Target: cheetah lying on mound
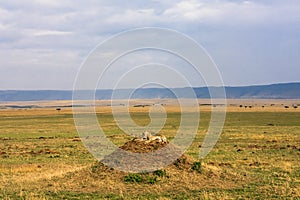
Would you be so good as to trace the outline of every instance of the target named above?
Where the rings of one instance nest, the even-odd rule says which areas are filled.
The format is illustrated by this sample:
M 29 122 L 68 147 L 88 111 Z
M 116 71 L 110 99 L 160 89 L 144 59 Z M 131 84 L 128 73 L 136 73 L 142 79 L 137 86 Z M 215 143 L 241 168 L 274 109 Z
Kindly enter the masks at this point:
M 163 135 L 153 135 L 148 131 L 146 131 L 142 133 L 142 137 L 141 138 L 137 138 L 134 140 L 138 141 L 142 141 L 146 143 L 150 143 L 152 141 L 156 141 L 160 143 L 167 143 L 167 138 Z

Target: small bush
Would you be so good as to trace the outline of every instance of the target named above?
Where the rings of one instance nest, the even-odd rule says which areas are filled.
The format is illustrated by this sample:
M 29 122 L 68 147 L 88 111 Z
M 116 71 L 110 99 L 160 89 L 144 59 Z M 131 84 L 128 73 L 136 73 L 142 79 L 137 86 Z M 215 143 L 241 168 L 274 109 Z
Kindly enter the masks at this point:
M 99 165 L 100 164 L 96 163 L 91 167 L 91 172 L 94 173 L 96 173 L 99 169 Z
M 158 182 L 157 177 L 158 176 L 148 176 L 147 179 L 147 183 L 150 184 L 154 184 Z
M 192 169 L 200 173 L 202 168 L 201 162 L 194 162 L 192 166 Z
M 129 174 L 124 177 L 124 181 L 130 183 L 138 183 L 151 184 L 151 185 L 155 184 L 159 181 L 158 179 L 158 175 L 150 174 L 146 173 L 144 174 Z
M 139 183 L 143 181 L 143 180 L 140 174 L 129 174 L 125 176 L 124 179 L 125 182 L 135 183 Z
M 163 177 L 167 176 L 167 174 L 165 170 L 157 170 L 153 172 L 153 174 L 159 177 Z
M 174 165 L 177 167 L 179 167 L 179 161 L 178 158 L 175 162 L 174 160 Z
M 61 156 L 58 154 L 53 154 L 55 155 L 50 155 L 49 158 L 59 158 Z

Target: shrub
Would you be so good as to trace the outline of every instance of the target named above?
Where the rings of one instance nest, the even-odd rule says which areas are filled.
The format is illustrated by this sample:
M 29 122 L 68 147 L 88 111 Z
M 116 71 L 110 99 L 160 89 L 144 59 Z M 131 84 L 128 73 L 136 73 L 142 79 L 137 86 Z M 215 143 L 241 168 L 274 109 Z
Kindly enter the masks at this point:
M 154 184 L 158 182 L 157 177 L 158 176 L 148 176 L 147 179 L 147 183 L 150 184 Z
M 143 180 L 140 174 L 129 174 L 125 176 L 124 179 L 125 182 L 135 183 L 139 183 L 143 181 Z
M 151 185 L 155 184 L 159 181 L 158 179 L 158 175 L 145 173 L 143 174 L 135 174 L 131 173 L 129 174 L 124 177 L 124 181 L 130 183 L 138 183 L 151 184 Z
M 179 161 L 178 158 L 175 162 L 174 160 L 174 165 L 177 167 L 179 167 Z
M 157 170 L 153 172 L 153 174 L 159 177 L 163 177 L 167 176 L 167 174 L 165 170 Z
M 202 168 L 201 162 L 197 161 L 199 162 L 194 162 L 192 166 L 192 169 L 200 173 Z
M 91 169 L 92 174 L 93 173 L 97 172 L 98 168 L 99 168 L 98 165 L 97 166 L 96 164 L 92 166 Z

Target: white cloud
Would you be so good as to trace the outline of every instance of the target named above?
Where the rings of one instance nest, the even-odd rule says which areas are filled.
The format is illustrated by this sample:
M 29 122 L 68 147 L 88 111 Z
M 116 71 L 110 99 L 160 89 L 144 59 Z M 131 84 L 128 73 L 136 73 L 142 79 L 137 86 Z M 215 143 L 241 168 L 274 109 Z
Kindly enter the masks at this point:
M 59 36 L 70 35 L 73 33 L 71 32 L 65 31 L 49 30 L 37 30 L 33 29 L 32 31 L 31 29 L 27 31 L 34 36 Z
M 4 31 L 8 29 L 8 26 L 3 24 L 0 24 L 0 31 Z
M 119 14 L 118 12 L 105 19 L 104 22 L 108 24 L 117 24 L 123 26 L 136 26 L 134 27 L 140 26 L 144 26 L 148 24 L 153 24 L 161 20 L 159 16 L 156 14 L 154 9 L 134 9 L 136 10 L 131 9 L 127 9 L 127 10 L 122 11 L 121 10 Z
M 59 0 L 33 0 L 33 3 L 41 6 L 52 6 L 56 7 L 60 6 L 62 2 Z
M 268 23 L 273 22 L 278 22 L 295 20 L 299 20 L 300 5 L 291 5 L 283 2 L 279 4 L 266 4 L 261 1 L 226 1 L 224 0 L 210 1 L 184 0 L 177 3 L 173 6 L 169 8 L 164 11 L 163 16 L 174 20 L 175 19 L 179 21 L 192 21 L 195 23 L 199 22 L 208 24 L 212 23 L 225 24 L 229 24 L 244 25 L 248 26 L 252 24 L 256 25 Z
M 163 14 L 166 17 L 175 18 L 183 20 L 200 20 L 200 21 L 204 20 L 208 18 L 215 18 L 219 16 L 220 16 L 221 12 L 218 8 L 208 6 L 205 4 L 195 0 L 189 0 L 187 1 L 182 1 L 178 3 L 173 7 L 166 9 Z

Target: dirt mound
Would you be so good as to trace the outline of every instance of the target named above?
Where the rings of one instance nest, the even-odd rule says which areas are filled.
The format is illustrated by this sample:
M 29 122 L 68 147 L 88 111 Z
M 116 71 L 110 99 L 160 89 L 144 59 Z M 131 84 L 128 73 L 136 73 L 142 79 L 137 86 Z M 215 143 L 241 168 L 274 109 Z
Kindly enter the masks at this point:
M 132 140 L 127 142 L 113 153 L 101 160 L 102 163 L 118 170 L 124 171 L 137 172 L 142 172 L 153 171 L 168 166 L 172 165 L 179 169 L 191 169 L 194 162 L 192 158 L 188 156 L 183 154 L 179 147 L 177 147 L 171 143 L 164 143 L 156 141 L 151 141 L 149 142 L 137 140 Z
M 148 142 L 136 140 L 132 140 L 127 142 L 122 146 L 120 148 L 126 151 L 129 151 L 135 153 L 146 153 L 155 151 L 164 147 L 168 145 L 168 143 L 163 143 L 155 140 L 153 141 Z

